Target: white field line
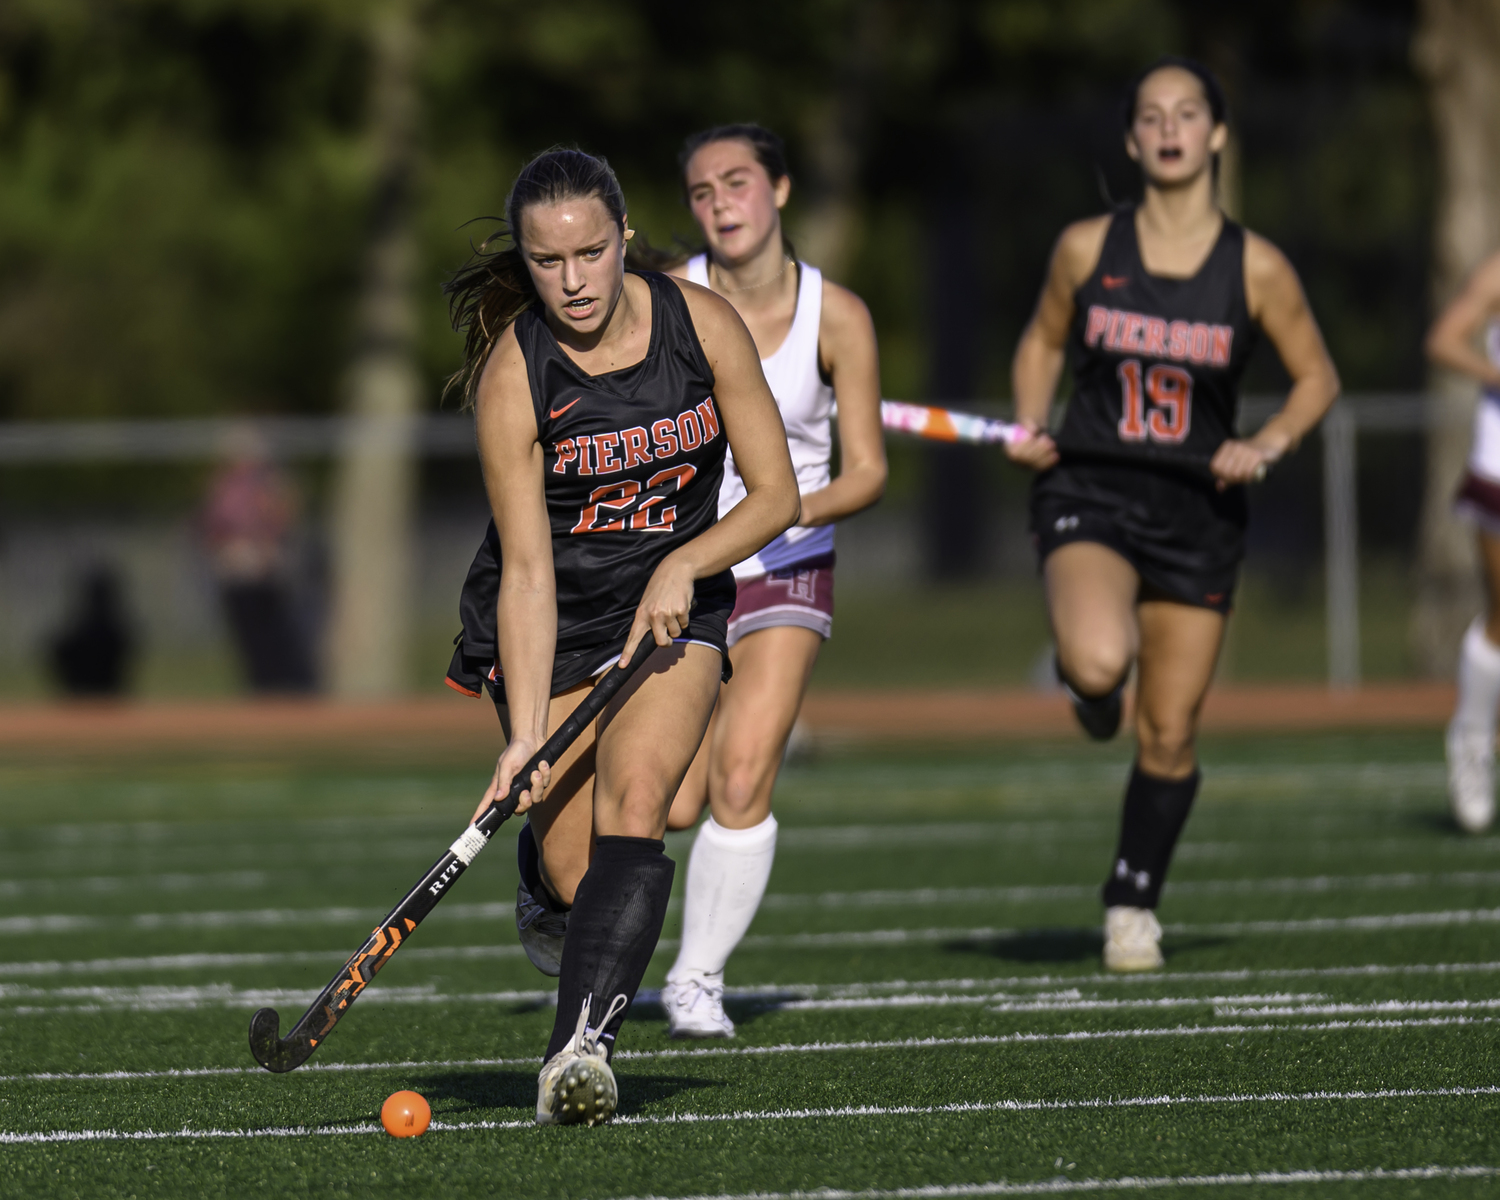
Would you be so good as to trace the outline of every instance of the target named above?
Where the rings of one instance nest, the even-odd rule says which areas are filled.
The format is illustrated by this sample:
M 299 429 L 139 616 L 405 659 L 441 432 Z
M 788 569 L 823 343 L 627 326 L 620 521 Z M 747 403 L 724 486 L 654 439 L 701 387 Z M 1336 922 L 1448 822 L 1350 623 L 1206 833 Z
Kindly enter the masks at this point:
M 1298 920 L 1209 923 L 1172 923 L 1163 927 L 1168 934 L 1232 936 L 1340 932 L 1368 932 L 1410 928 L 1423 928 L 1500 922 L 1500 908 L 1493 908 Z M 1036 936 L 1038 929 L 989 927 L 965 928 L 946 928 L 839 931 L 782 935 L 752 935 L 741 940 L 741 950 L 787 950 L 939 943 L 949 941 L 989 941 Z
M 314 962 L 327 963 L 330 968 L 349 958 L 351 947 L 324 951 L 304 951 L 209 953 L 104 958 L 72 961 L 58 960 L 0 963 L 0 978 L 24 978 L 61 974 L 79 974 L 171 970 L 195 970 Z M 401 950 L 403 961 L 422 959 L 483 960 L 524 957 L 524 949 L 517 944 L 448 947 L 409 947 Z
M 1437 976 L 1500 972 L 1500 961 L 1470 963 L 1386 964 L 1297 968 L 1244 968 L 1210 971 L 1168 971 L 1134 974 L 1039 975 L 914 981 L 900 980 L 833 984 L 762 984 L 727 988 L 728 996 L 744 998 L 776 997 L 805 998 L 871 995 L 916 987 L 952 989 L 1073 986 L 1082 984 L 1149 985 L 1172 982 L 1249 982 L 1257 979 L 1352 978 L 1414 975 Z M 332 967 L 348 957 L 348 948 L 319 951 L 204 953 L 71 960 L 47 960 L 0 963 L 0 978 L 32 978 L 61 975 L 126 973 L 137 971 L 203 970 L 322 962 Z M 403 960 L 486 960 L 523 957 L 523 948 L 515 944 L 442 947 L 409 947 L 402 951 Z M 675 947 L 677 941 L 663 938 L 660 948 Z
M 1133 1011 L 1206 1006 L 1251 1015 L 1278 1007 L 1329 1000 L 1322 993 L 1119 999 L 1088 998 L 1076 989 L 1017 997 L 1006 991 L 960 994 L 921 992 L 874 997 L 799 1000 L 769 993 L 760 998 L 765 1008 L 776 1010 L 825 1011 L 955 1006 L 986 1006 L 995 1013 L 1044 1013 L 1098 1011 Z M 240 989 L 227 984 L 196 986 L 74 987 L 46 989 L 6 983 L 0 986 L 0 1003 L 15 1005 L 0 1009 L 2 1014 L 25 1015 L 64 1012 L 140 1011 L 182 1011 L 213 1007 L 249 1008 L 310 1004 L 318 993 L 312 989 Z M 397 1004 L 490 1003 L 555 1003 L 555 990 L 440 992 L 432 985 L 374 989 L 369 994 L 380 1003 Z M 649 991 L 637 997 L 643 1004 L 659 1003 L 659 992 Z
M 1435 1099 L 1500 1095 L 1500 1086 L 1474 1088 L 1394 1089 L 1245 1094 L 1177 1095 L 1042 1101 L 1011 1100 L 940 1105 L 877 1105 L 801 1109 L 749 1110 L 721 1113 L 640 1114 L 617 1117 L 610 1124 L 625 1126 L 657 1126 L 901 1116 L 935 1116 L 1006 1112 L 1043 1112 L 1089 1110 L 1169 1108 L 1184 1106 L 1364 1102 L 1403 1099 Z M 379 1124 L 363 1123 L 335 1128 L 280 1127 L 244 1130 L 184 1128 L 176 1131 L 64 1130 L 29 1132 L 0 1132 L 0 1144 L 33 1144 L 55 1142 L 157 1140 L 169 1139 L 287 1137 L 348 1134 L 361 1135 L 381 1132 Z M 434 1119 L 428 1131 L 451 1132 L 527 1129 L 536 1127 L 531 1119 L 499 1121 L 449 1122 Z
M 909 1188 L 852 1190 L 821 1188 L 815 1191 L 765 1192 L 674 1197 L 633 1197 L 626 1200 L 941 1200 L 986 1196 L 1020 1196 L 1156 1190 L 1200 1187 L 1445 1180 L 1493 1178 L 1500 1174 L 1500 1168 L 1485 1166 L 1430 1166 L 1409 1168 L 1375 1168 L 1355 1170 L 1298 1170 L 1231 1174 L 1164 1176 L 1132 1176 L 1070 1180 L 1065 1177 L 1033 1182 L 994 1181 L 974 1184 L 930 1185 Z
M 52 915 L 0 918 L 0 934 L 56 934 L 96 930 L 123 925 L 139 930 L 288 926 L 321 923 L 365 923 L 376 911 L 349 907 L 301 910 L 271 909 L 196 913 L 138 914 L 121 922 L 86 916 Z M 1172 934 L 1230 936 L 1384 930 L 1500 922 L 1500 908 L 1270 921 L 1168 924 L 1163 929 Z M 754 935 L 741 940 L 741 949 L 775 950 L 832 948 L 1026 937 L 1038 931 L 1019 927 L 939 928 Z M 514 910 L 509 902 L 455 905 L 443 911 L 455 919 L 510 919 Z M 676 939 L 661 939 L 660 947 L 676 946 Z
M 1486 1026 L 1500 1023 L 1500 1018 L 1452 1016 L 1393 1020 L 1345 1020 L 1295 1024 L 1226 1024 L 1117 1030 L 1080 1030 L 1060 1032 L 803 1043 L 785 1043 L 762 1046 L 716 1046 L 688 1049 L 619 1051 L 612 1061 L 687 1060 L 855 1052 L 914 1051 L 1137 1040 L 1155 1038 L 1239 1035 L 1294 1032 L 1327 1033 Z M 541 1060 L 536 1055 L 525 1057 L 333 1063 L 313 1063 L 296 1071 L 296 1078 L 326 1073 L 404 1072 L 483 1067 L 518 1067 L 535 1070 Z M 97 1082 L 263 1075 L 259 1067 L 207 1067 L 133 1071 L 123 1070 L 91 1073 L 41 1072 L 0 1076 L 0 1083 L 81 1081 Z
M 94 987 L 42 989 L 0 984 L 0 1003 L 11 1004 L 18 1000 L 45 1000 L 45 1005 L 19 1003 L 0 1009 L 0 1014 L 24 1016 L 66 1012 L 83 1013 L 114 1011 L 148 1012 L 196 1010 L 207 1007 L 249 1008 L 308 1005 L 319 993 L 313 989 L 240 989 L 224 983 L 201 986 L 116 988 Z M 556 990 L 497 991 L 464 993 L 440 993 L 431 985 L 382 988 L 370 994 L 382 1003 L 403 1004 L 485 1003 L 506 1004 L 555 1004 Z
M 1420 1000 L 1390 1000 L 1361 1003 L 1348 1002 L 1334 1003 L 1246 1005 L 1236 1002 L 1215 1004 L 1215 1016 L 1226 1017 L 1330 1016 L 1364 1014 L 1436 1013 L 1493 1011 L 1500 1008 L 1500 999 L 1442 1001 Z
M 759 907 L 771 911 L 1023 903 L 1096 898 L 1098 887 L 1094 884 L 993 887 L 890 889 L 812 893 L 767 893 Z M 1403 873 L 1174 882 L 1165 886 L 1170 896 L 1278 894 L 1322 894 L 1344 891 L 1388 891 L 1432 887 L 1479 887 L 1500 885 L 1500 871 L 1463 871 L 1436 873 Z M 0 898 L 44 895 L 137 893 L 141 891 L 252 890 L 269 887 L 270 876 L 257 870 L 197 875 L 179 874 L 0 880 Z M 129 919 L 136 928 L 222 927 L 379 920 L 378 910 L 332 907 L 306 910 L 269 909 L 135 915 Z M 0 919 L 0 933 L 60 932 L 96 928 L 95 918 L 60 913 Z M 502 902 L 450 906 L 443 911 L 464 919 L 492 920 L 510 916 L 511 909 Z M 681 910 L 680 897 L 668 904 L 671 911 Z M 49 922 L 46 930 L 35 929 L 34 922 Z
M 1082 995 L 1077 989 L 1019 997 L 1004 991 L 960 993 L 932 991 L 861 997 L 797 999 L 784 993 L 738 990 L 736 998 L 759 1001 L 761 1009 L 777 1011 L 851 1011 L 951 1007 L 985 1007 L 990 1013 L 1003 1014 L 1151 1011 L 1179 1008 L 1211 1008 L 1219 1018 L 1249 1018 L 1490 1012 L 1500 1008 L 1500 999 L 1456 1000 L 1387 1000 L 1364 1002 L 1331 1002 L 1321 993 L 1224 996 L 1176 996 L 1127 999 L 1111 999 Z M 191 1011 L 210 1007 L 249 1008 L 307 1005 L 318 994 L 312 989 L 241 989 L 225 984 L 198 986 L 89 987 L 46 989 L 0 984 L 0 1002 L 13 1005 L 0 1011 L 13 1016 L 65 1013 Z M 380 988 L 370 995 L 382 1004 L 555 1004 L 556 993 L 547 989 L 476 992 L 438 992 L 433 985 Z M 642 1004 L 658 1003 L 658 993 L 646 990 L 637 997 Z
M 832 909 L 1034 902 L 1098 897 L 1097 884 L 1077 885 L 911 889 L 812 893 L 767 893 L 759 907 L 770 910 Z M 1434 873 L 1406 873 L 1229 880 L 1170 882 L 1164 888 L 1169 896 L 1276 894 L 1320 894 L 1342 891 L 1388 891 L 1427 887 L 1500 886 L 1500 870 Z
M 372 908 L 339 906 L 311 909 L 263 909 L 162 913 L 140 913 L 123 919 L 57 914 L 0 918 L 0 934 L 70 933 L 124 927 L 140 931 L 194 929 L 210 929 L 320 924 L 369 924 L 380 920 L 385 912 Z M 442 910 L 452 919 L 491 920 L 514 917 L 514 904 L 507 902 L 455 904 Z
M 257 870 L 241 870 L 199 874 L 171 873 L 101 876 L 51 876 L 42 878 L 0 879 L 0 898 L 87 894 L 92 895 L 128 893 L 132 894 L 148 890 L 172 892 L 224 890 L 255 890 L 269 887 L 271 878 L 266 872 Z
M 984 1006 L 995 1013 L 1111 1011 L 1132 1011 L 1187 1007 L 1236 1008 L 1234 1015 L 1257 1015 L 1274 1007 L 1328 999 L 1323 994 L 1288 994 L 1273 1000 L 1258 1001 L 1247 998 L 1221 996 L 1106 999 L 1084 996 L 1074 988 L 1063 992 L 1018 998 L 1003 992 L 957 995 L 941 992 L 901 993 L 879 997 L 794 1000 L 768 1000 L 766 1005 L 780 1011 L 839 1011 L 898 1008 L 961 1006 Z

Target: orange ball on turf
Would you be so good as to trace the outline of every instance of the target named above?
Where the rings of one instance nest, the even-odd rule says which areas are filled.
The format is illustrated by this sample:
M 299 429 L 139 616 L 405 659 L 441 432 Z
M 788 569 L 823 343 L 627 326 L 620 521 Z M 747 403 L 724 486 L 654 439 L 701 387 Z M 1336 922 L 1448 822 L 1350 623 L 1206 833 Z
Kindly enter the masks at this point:
M 420 1094 L 404 1090 L 394 1093 L 386 1099 L 381 1110 L 381 1121 L 387 1132 L 395 1137 L 406 1137 L 419 1136 L 427 1130 L 431 1119 L 431 1110 L 426 1100 Z

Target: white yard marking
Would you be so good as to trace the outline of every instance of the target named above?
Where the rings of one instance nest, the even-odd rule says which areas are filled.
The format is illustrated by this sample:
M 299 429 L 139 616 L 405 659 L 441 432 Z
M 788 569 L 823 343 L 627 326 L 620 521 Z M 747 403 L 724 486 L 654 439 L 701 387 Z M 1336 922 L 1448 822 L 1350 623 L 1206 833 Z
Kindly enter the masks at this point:
M 364 924 L 381 917 L 374 909 L 336 908 L 299 910 L 271 909 L 190 913 L 140 914 L 118 921 L 86 916 L 53 915 L 0 918 L 0 934 L 54 934 L 98 930 L 122 925 L 139 930 L 203 928 L 266 927 L 323 923 Z M 1167 924 L 1163 929 L 1171 934 L 1232 936 L 1386 930 L 1500 922 L 1500 908 L 1490 908 L 1273 921 Z M 839 948 L 880 945 L 919 944 L 952 941 L 986 941 L 1034 936 L 1038 929 L 986 926 L 752 935 L 741 941 L 741 949 L 777 950 Z M 443 910 L 453 920 L 509 920 L 515 911 L 509 902 L 455 905 Z M 676 947 L 676 939 L 661 939 L 661 948 Z
M 746 1110 L 722 1113 L 683 1113 L 629 1115 L 615 1118 L 613 1125 L 653 1126 L 880 1117 L 966 1115 L 978 1113 L 1161 1108 L 1194 1105 L 1297 1104 L 1470 1097 L 1500 1095 L 1500 1086 L 1469 1088 L 1413 1089 L 1177 1095 L 1042 1101 L 1011 1100 L 940 1105 L 877 1105 L 806 1109 Z M 380 1125 L 361 1123 L 336 1128 L 276 1127 L 268 1129 L 183 1129 L 174 1131 L 64 1130 L 29 1132 L 0 1132 L 0 1144 L 31 1144 L 55 1142 L 157 1140 L 168 1139 L 285 1137 L 350 1134 L 363 1135 L 381 1132 Z M 533 1120 L 456 1122 L 434 1120 L 428 1130 L 443 1132 L 486 1131 L 534 1128 Z
M 49 960 L 0 964 L 0 978 L 24 978 L 62 974 L 80 974 L 218 968 L 320 962 L 335 966 L 349 956 L 349 947 L 322 951 L 211 953 L 105 958 L 73 961 Z M 482 960 L 525 957 L 523 948 L 515 944 L 447 947 L 409 947 L 402 950 L 402 961 L 422 959 L 457 959 Z
M 0 1003 L 13 1005 L 0 1011 L 10 1015 L 34 1015 L 63 1012 L 146 1011 L 178 1011 L 214 1007 L 251 1008 L 288 1005 L 307 1006 L 319 993 L 314 989 L 240 989 L 227 984 L 198 986 L 84 987 L 44 989 L 12 984 L 0 984 Z M 387 987 L 370 993 L 384 1003 L 401 1004 L 482 1003 L 512 1004 L 519 1003 L 541 1004 L 555 1001 L 555 990 L 500 991 L 461 993 L 439 993 L 433 985 L 409 987 Z M 35 1000 L 50 1002 L 43 1004 L 17 1003 Z
M 1485 1026 L 1500 1023 L 1500 1018 L 1455 1016 L 1398 1020 L 1346 1020 L 1293 1024 L 1225 1024 L 1117 1030 L 1077 1030 L 1060 1032 L 805 1043 L 785 1043 L 762 1046 L 716 1046 L 687 1049 L 619 1051 L 612 1061 L 690 1060 L 731 1057 L 755 1057 L 801 1054 L 927 1050 L 1162 1038 L 1300 1032 L 1324 1033 Z M 312 1063 L 296 1071 L 296 1077 L 328 1073 L 431 1070 L 484 1067 L 538 1067 L 538 1055 L 523 1057 L 388 1061 L 365 1063 Z M 220 1067 L 84 1073 L 46 1072 L 0 1076 L 0 1082 L 54 1081 L 122 1081 L 264 1074 L 259 1067 Z
M 1019 1196 L 1154 1190 L 1198 1187 L 1494 1178 L 1500 1174 L 1500 1168 L 1485 1166 L 1429 1166 L 1409 1168 L 1350 1170 L 1304 1170 L 1187 1176 L 1129 1176 L 1112 1178 L 1072 1180 L 1063 1177 L 1034 1182 L 995 1181 L 975 1184 L 932 1185 L 911 1188 L 851 1190 L 820 1188 L 815 1191 L 765 1192 L 677 1197 L 669 1200 L 924 1200 L 986 1196 Z M 668 1200 L 656 1196 L 627 1198 L 631 1200 Z
M 173 892 L 227 890 L 256 890 L 270 886 L 271 876 L 257 869 L 199 874 L 171 873 L 79 877 L 61 876 L 0 880 L 0 898 L 90 895 L 133 893 L 148 890 Z
M 1074 899 L 1095 899 L 1099 893 L 1097 884 L 1070 885 L 917 889 L 811 893 L 768 893 L 762 900 L 761 909 L 798 911 L 813 908 L 861 908 L 1041 902 Z M 1409 873 L 1171 882 L 1164 887 L 1167 897 L 1188 896 L 1271 894 L 1320 894 L 1343 891 L 1387 891 L 1431 887 L 1480 887 L 1500 885 L 1500 870 L 1433 873 Z
M 1004 990 L 959 994 L 927 991 L 868 997 L 796 999 L 783 993 L 738 994 L 738 998 L 759 1000 L 761 1007 L 778 1011 L 831 1011 L 954 1006 L 985 1006 L 994 1013 L 1045 1013 L 1098 1011 L 1132 1011 L 1190 1007 L 1213 1008 L 1225 1015 L 1292 1015 L 1323 1012 L 1322 1008 L 1287 1007 L 1329 1000 L 1321 993 L 1115 999 L 1102 999 L 1069 989 L 1058 992 L 1018 996 Z M 0 1004 L 14 1005 L 0 1010 L 13 1016 L 65 1012 L 140 1011 L 179 1011 L 213 1007 L 253 1008 L 290 1005 L 306 1006 L 319 994 L 313 989 L 241 989 L 225 983 L 196 986 L 77 987 L 43 988 L 17 984 L 0 984 Z M 379 1002 L 397 1004 L 484 1003 L 555 1003 L 555 990 L 440 992 L 430 984 L 405 987 L 377 987 L 368 994 Z M 643 1004 L 659 1003 L 658 992 L 646 990 L 637 997 Z M 1364 1005 L 1348 1011 L 1381 1011 Z M 1334 1005 L 1327 1010 L 1330 1015 L 1340 1010 Z M 1486 1002 L 1460 1006 L 1482 1007 Z

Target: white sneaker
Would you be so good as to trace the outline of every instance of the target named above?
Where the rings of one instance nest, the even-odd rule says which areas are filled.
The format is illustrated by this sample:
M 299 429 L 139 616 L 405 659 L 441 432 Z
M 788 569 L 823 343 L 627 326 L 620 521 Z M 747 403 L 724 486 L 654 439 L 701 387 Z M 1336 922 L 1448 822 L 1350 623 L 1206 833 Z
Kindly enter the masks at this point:
M 661 991 L 661 1003 L 667 1014 L 669 1025 L 669 1035 L 673 1038 L 731 1038 L 735 1036 L 735 1026 L 723 1009 L 724 982 L 721 972 L 711 976 L 691 976 L 679 982 L 668 982 Z
M 515 917 L 520 942 L 533 965 L 544 974 L 553 977 L 559 977 L 568 921 L 568 913 L 554 913 L 537 901 L 523 882 L 518 884 Z
M 592 1000 L 591 996 L 583 1005 L 574 1034 L 567 1044 L 544 1064 L 538 1078 L 538 1094 L 535 1121 L 538 1125 L 565 1124 L 597 1124 L 608 1121 L 618 1106 L 618 1089 L 605 1049 L 599 1045 L 599 1032 L 588 1028 L 587 1023 Z M 615 997 L 601 1022 L 601 1031 L 626 1003 L 624 994 Z
M 1477 834 L 1486 831 L 1493 822 L 1495 814 L 1494 771 L 1495 739 L 1492 733 L 1462 728 L 1449 724 L 1446 737 L 1446 748 L 1450 809 L 1456 822 L 1466 833 Z
M 1152 910 L 1127 906 L 1113 906 L 1106 909 L 1105 938 L 1103 958 L 1105 968 L 1118 972 L 1133 972 L 1153 970 L 1162 966 L 1164 961 L 1159 944 L 1162 934 L 1161 928 Z

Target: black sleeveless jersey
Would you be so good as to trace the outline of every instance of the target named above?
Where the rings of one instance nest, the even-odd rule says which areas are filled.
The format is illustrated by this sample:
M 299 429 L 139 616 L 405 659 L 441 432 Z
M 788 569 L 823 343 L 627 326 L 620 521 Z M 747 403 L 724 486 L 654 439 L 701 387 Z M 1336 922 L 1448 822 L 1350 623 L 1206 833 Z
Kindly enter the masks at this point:
M 1057 442 L 1064 459 L 1098 459 L 1171 465 L 1205 477 L 1209 460 L 1222 442 L 1235 434 L 1239 384 L 1257 332 L 1248 315 L 1243 268 L 1245 237 L 1242 227 L 1226 218 L 1216 243 L 1198 273 L 1187 279 L 1149 275 L 1141 262 L 1133 208 L 1114 213 L 1096 269 L 1075 294 L 1075 315 L 1068 345 L 1075 386 Z
M 665 274 L 641 272 L 651 291 L 652 321 L 648 350 L 640 363 L 600 375 L 587 374 L 565 354 L 536 306 L 515 321 L 515 333 L 525 359 L 544 461 L 545 496 L 551 532 L 558 615 L 554 692 L 580 682 L 622 646 L 650 576 L 667 555 L 714 524 L 727 444 L 713 395 L 714 379 L 680 288 Z M 456 659 L 491 660 L 497 655 L 496 612 L 501 564 L 499 538 L 492 520 L 465 584 L 460 610 L 465 632 Z M 698 582 L 694 625 L 708 593 L 715 607 L 733 606 L 734 581 L 729 571 Z

